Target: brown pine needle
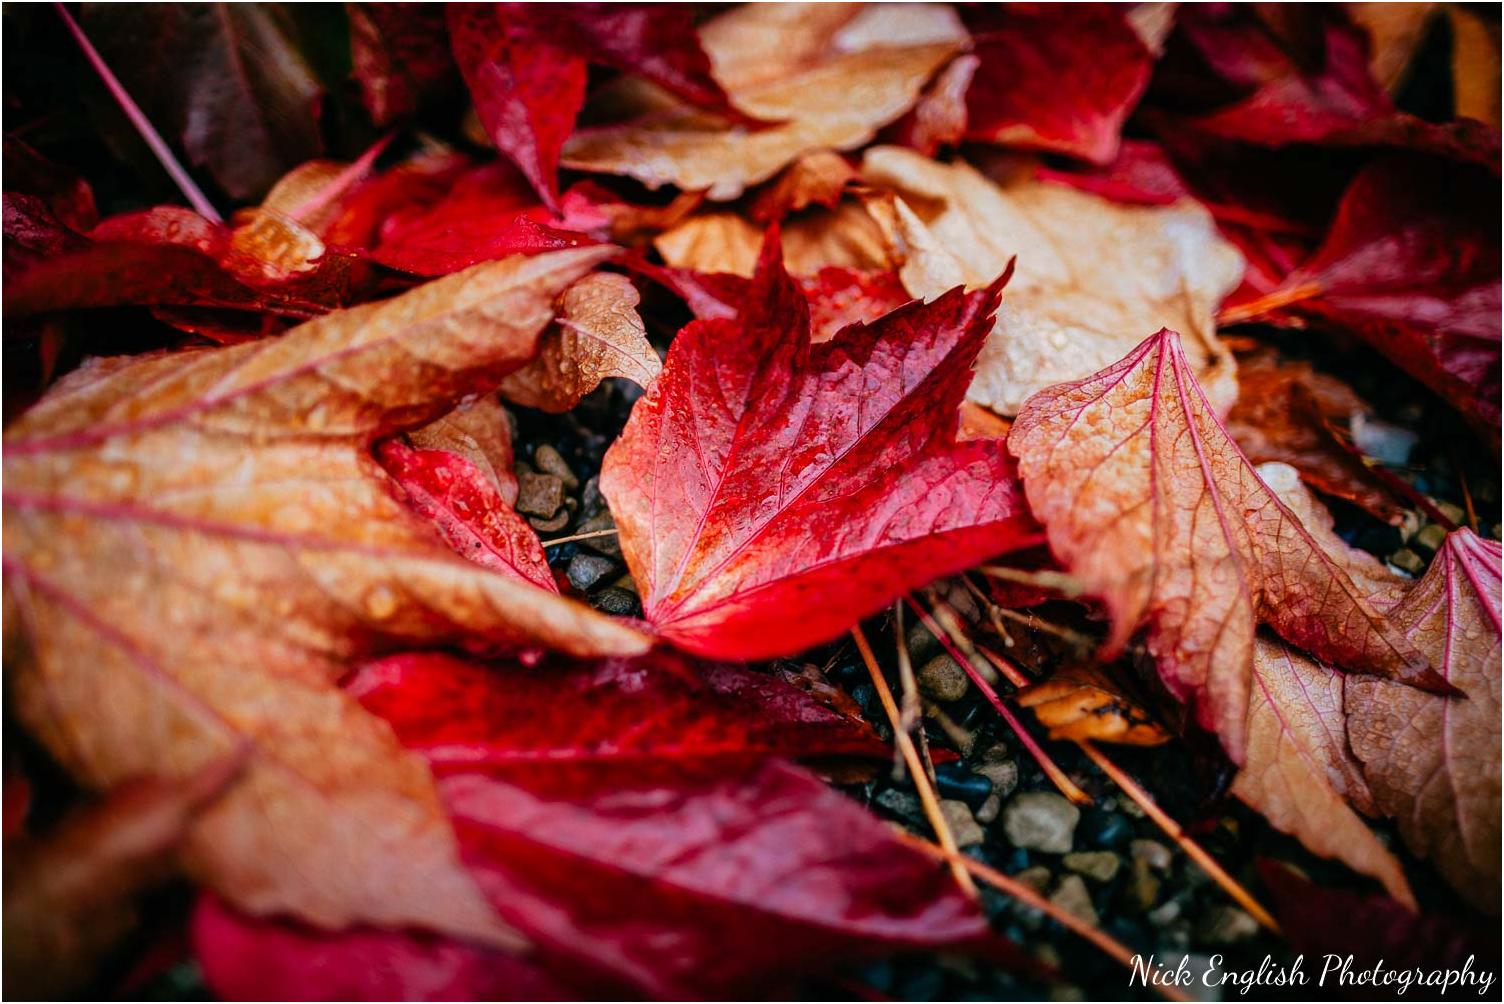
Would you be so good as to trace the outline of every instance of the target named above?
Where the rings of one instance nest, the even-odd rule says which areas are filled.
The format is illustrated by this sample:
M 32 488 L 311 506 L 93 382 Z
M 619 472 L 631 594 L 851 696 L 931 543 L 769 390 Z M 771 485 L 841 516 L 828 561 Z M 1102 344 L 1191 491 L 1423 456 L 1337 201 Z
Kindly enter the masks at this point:
M 974 664 L 954 643 L 950 637 L 911 596 L 906 599 L 910 607 L 951 656 L 959 663 L 972 681 L 1009 725 L 1021 743 L 1063 795 L 1076 804 L 1091 805 L 1093 800 L 1073 782 L 1038 743 L 1001 699 L 996 691 Z
M 964 868 L 967 873 L 1009 895 L 1028 906 L 1038 910 L 1101 950 L 1126 968 L 1133 969 L 1135 953 L 1099 928 L 1058 906 L 1027 885 L 983 863 L 961 855 L 954 855 L 942 847 L 900 830 L 898 834 L 900 840 L 936 858 Z M 1189 1001 L 1193 999 L 1165 980 L 1153 982 L 1154 989 L 1167 999 L 1177 1001 Z
M 1114 781 L 1148 816 L 1240 906 L 1260 924 L 1275 934 L 1280 934 L 1280 928 L 1270 913 L 1239 883 L 1230 875 L 1170 817 L 1159 807 L 1148 793 L 1089 741 L 1081 741 L 1078 745 L 1108 777 Z
M 951 870 L 958 884 L 966 895 L 975 901 L 980 895 L 973 880 L 957 859 L 966 860 L 959 853 L 954 837 L 945 819 L 933 786 L 910 736 L 901 726 L 901 716 L 890 689 L 860 626 L 856 625 L 850 631 L 868 671 L 894 732 L 895 741 L 903 757 L 928 819 L 943 849 L 950 858 Z
M 1286 289 L 1279 289 L 1249 302 L 1222 310 L 1217 317 L 1218 326 L 1234 325 L 1251 320 L 1278 308 L 1318 296 L 1324 291 L 1318 282 L 1308 282 Z
M 567 543 L 616 535 L 619 531 L 613 528 L 573 535 L 541 542 L 542 546 L 546 548 Z

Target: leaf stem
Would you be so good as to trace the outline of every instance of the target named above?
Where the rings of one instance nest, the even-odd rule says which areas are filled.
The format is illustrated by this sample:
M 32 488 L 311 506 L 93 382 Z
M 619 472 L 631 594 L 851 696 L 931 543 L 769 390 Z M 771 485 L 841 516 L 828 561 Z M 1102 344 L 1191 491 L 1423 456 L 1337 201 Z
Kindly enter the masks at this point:
M 1229 874 L 1169 816 L 1161 809 L 1150 795 L 1104 754 L 1088 739 L 1077 742 L 1088 757 L 1111 779 L 1193 860 L 1236 902 L 1260 924 L 1275 934 L 1281 934 L 1279 926 L 1273 917 L 1248 891 Z
M 1217 314 L 1217 326 L 1228 326 L 1243 323 L 1282 307 L 1319 296 L 1324 290 L 1319 283 L 1312 281 L 1278 289 L 1248 302 L 1224 309 Z
M 1133 968 L 1135 953 L 1099 928 L 1058 906 L 1027 885 L 979 861 L 953 852 L 900 830 L 898 839 L 934 857 L 964 868 L 969 874 L 1007 894 L 1028 906 L 1041 912 L 1101 950 L 1126 968 Z M 1153 982 L 1154 989 L 1167 999 L 1177 1001 L 1193 1000 L 1166 980 Z
M 620 531 L 614 528 L 589 532 L 541 542 L 542 547 L 546 548 L 577 541 L 599 538 L 616 534 Z
M 54 7 L 84 54 L 112 96 L 192 207 L 202 216 L 215 223 L 223 222 L 223 218 L 177 159 L 166 142 L 128 92 L 90 41 L 62 2 L 55 2 Z
M 951 831 L 940 808 L 939 801 L 910 736 L 902 727 L 901 716 L 885 677 L 878 666 L 872 650 L 860 626 L 856 624 L 850 632 L 862 657 L 894 732 L 895 741 L 906 764 L 928 819 L 942 847 L 949 856 L 961 857 Z M 976 900 L 980 894 L 970 874 L 954 860 L 950 860 L 950 866 L 957 883 L 969 898 Z
M 1022 744 L 1061 793 L 1072 802 L 1083 805 L 1092 805 L 1092 799 L 1073 782 L 1038 743 L 1001 699 L 996 691 L 967 655 L 954 643 L 947 632 L 910 596 L 906 598 L 906 602 L 946 650 L 961 666 L 973 682 L 1008 724 Z

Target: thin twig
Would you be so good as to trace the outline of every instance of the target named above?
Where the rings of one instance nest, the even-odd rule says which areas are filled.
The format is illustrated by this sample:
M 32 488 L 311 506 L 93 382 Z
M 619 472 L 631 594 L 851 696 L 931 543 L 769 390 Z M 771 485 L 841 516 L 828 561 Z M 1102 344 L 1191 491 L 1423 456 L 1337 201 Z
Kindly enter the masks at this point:
M 594 539 L 617 534 L 616 528 L 589 532 L 541 542 L 544 548 L 582 540 Z
M 177 159 L 168 145 L 107 64 L 62 2 L 56 2 L 55 8 L 82 51 L 113 97 L 186 199 L 200 215 L 213 222 L 223 222 L 220 214 Z
M 1158 806 L 1150 795 L 1087 739 L 1077 743 L 1087 755 L 1110 778 L 1193 860 L 1236 902 L 1258 922 L 1272 932 L 1279 934 L 1280 928 L 1271 914 L 1239 883 L 1229 874 L 1169 816 Z
M 1216 317 L 1218 326 L 1234 325 L 1251 320 L 1278 308 L 1316 297 L 1323 292 L 1321 285 L 1315 282 L 1308 282 L 1284 289 L 1278 289 L 1255 300 L 1223 309 Z
M 888 684 L 878 665 L 861 627 L 857 625 L 850 629 L 894 732 L 895 740 L 903 757 L 928 819 L 942 847 L 957 858 L 961 858 L 952 833 L 940 807 L 939 801 L 910 736 L 901 727 L 901 717 Z M 953 859 L 950 866 L 958 884 L 967 895 L 974 900 L 979 898 L 979 893 L 969 874 Z
M 901 719 L 904 732 L 912 732 L 920 719 L 921 711 L 917 682 L 907 646 L 904 632 L 901 602 L 894 602 L 894 625 L 899 676 L 902 690 Z
M 912 597 L 908 597 L 907 602 L 931 633 L 961 666 L 973 682 L 1008 724 L 1022 744 L 1061 793 L 1075 804 L 1090 805 L 1093 800 L 1073 782 L 1038 743 L 1001 699 L 995 690 L 971 660 L 952 641 L 947 633 L 937 625 L 935 621 Z
M 1066 598 L 1076 598 L 1085 593 L 1085 584 L 1078 578 L 1067 573 L 1051 570 L 1025 570 L 1002 566 L 989 565 L 978 568 L 982 573 L 999 580 L 1051 590 Z
M 1041 912 L 1090 943 L 1127 968 L 1134 969 L 1135 953 L 1099 928 L 1058 906 L 1027 885 L 979 861 L 948 851 L 944 848 L 900 830 L 897 835 L 901 841 L 935 858 L 964 868 L 967 873 L 1009 895 L 1026 905 Z M 1151 981 L 1154 989 L 1169 1000 L 1187 1001 L 1193 1000 L 1171 984 L 1169 979 Z

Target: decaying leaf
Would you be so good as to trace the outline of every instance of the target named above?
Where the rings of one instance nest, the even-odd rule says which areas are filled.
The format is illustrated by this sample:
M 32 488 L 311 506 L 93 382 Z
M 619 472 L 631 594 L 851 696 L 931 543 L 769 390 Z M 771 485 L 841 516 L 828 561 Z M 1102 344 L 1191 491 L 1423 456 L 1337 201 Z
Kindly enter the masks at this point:
M 523 368 L 505 377 L 500 392 L 513 403 L 557 413 L 569 410 L 608 377 L 623 377 L 647 388 L 662 367 L 658 355 L 646 338 L 646 330 L 636 310 L 640 298 L 630 278 L 618 274 L 594 273 L 573 284 L 562 296 L 556 324 L 543 335 L 537 357 Z
M 893 214 L 884 219 L 904 283 L 912 294 L 928 298 L 956 285 L 985 286 L 1016 256 L 1017 268 L 993 332 L 981 354 L 969 398 L 1004 415 L 1014 415 L 1029 396 L 1053 384 L 1082 377 L 1122 357 L 1147 331 L 1163 325 L 1185 333 L 1187 357 L 1221 411 L 1237 394 L 1231 355 L 1215 340 L 1213 314 L 1225 295 L 1236 287 L 1243 268 L 1240 255 L 1219 236 L 1207 212 L 1188 201 L 1165 207 L 1124 206 L 1087 193 L 1035 180 L 1025 165 L 1017 165 L 998 183 L 958 159 L 947 166 L 894 146 L 869 149 L 861 166 L 865 181 L 898 191 Z
M 1227 431 L 1252 463 L 1280 462 L 1294 466 L 1308 485 L 1325 494 L 1351 501 L 1383 521 L 1397 526 L 1406 508 L 1384 481 L 1370 469 L 1356 450 L 1338 440 L 1338 433 L 1349 429 L 1353 420 L 1372 416 L 1373 408 L 1344 382 L 1313 367 L 1309 362 L 1284 359 L 1274 352 L 1266 351 L 1238 358 L 1239 397 L 1226 419 Z
M 716 76 L 738 109 L 773 124 L 752 129 L 703 112 L 662 106 L 631 122 L 576 132 L 564 146 L 563 164 L 577 169 L 627 175 L 655 188 L 667 184 L 705 193 L 712 200 L 734 199 L 749 186 L 767 180 L 802 155 L 821 150 L 847 150 L 870 141 L 878 129 L 910 110 L 927 81 L 966 43 L 967 35 L 948 4 L 800 4 L 746 4 L 723 14 L 701 27 L 701 40 Z
M 868 325 L 848 327 L 831 341 L 812 346 L 805 293 L 784 272 L 776 238 L 770 238 L 737 318 L 693 322 L 675 337 L 665 368 L 605 457 L 601 478 L 646 615 L 664 637 L 693 652 L 719 658 L 755 658 L 790 653 L 831 637 L 908 589 L 1032 541 L 1037 530 L 1021 505 L 1010 460 L 999 442 L 954 442 L 970 362 L 985 336 L 1001 284 L 969 295 L 955 289 L 927 305 L 910 303 Z
M 1398 91 L 1405 78 L 1412 59 L 1436 16 L 1440 14 L 1440 4 L 1433 2 L 1354 2 L 1344 5 L 1349 17 L 1367 32 L 1370 44 L 1369 67 L 1374 79 L 1392 95 Z
M 1415 902 L 1399 862 L 1354 811 L 1376 816 L 1377 809 L 1349 743 L 1343 708 L 1344 685 L 1354 685 L 1342 675 L 1318 664 L 1277 639 L 1260 634 L 1254 644 L 1245 759 L 1230 792 L 1262 814 L 1273 826 L 1296 837 L 1314 854 L 1335 859 L 1379 880 L 1394 899 L 1415 909 Z
M 860 178 L 855 169 L 841 154 L 826 150 L 804 154 L 796 160 L 758 196 L 748 210 L 753 220 L 764 223 L 780 220 L 788 214 L 813 205 L 834 208 L 847 188 Z
M 352 659 L 396 646 L 444 644 L 546 645 L 580 653 L 639 652 L 646 638 L 566 599 L 462 560 L 401 503 L 369 452 L 373 440 L 425 424 L 468 395 L 482 393 L 530 358 L 559 293 L 610 254 L 588 249 L 487 264 L 386 301 L 332 314 L 276 338 L 227 348 L 95 361 L 69 377 L 8 429 L 5 441 L 5 583 L 36 656 L 11 681 L 11 708 L 81 783 L 106 790 L 136 775 L 182 776 L 233 750 L 249 747 L 243 778 L 195 823 L 188 845 L 189 869 L 208 887 L 251 913 L 286 912 L 326 927 L 361 922 L 429 927 L 486 941 L 515 943 L 458 865 L 451 833 L 425 765 L 398 748 L 389 731 L 333 687 Z
M 416 449 L 441 450 L 456 454 L 470 461 L 495 488 L 508 506 L 516 502 L 519 488 L 514 469 L 514 454 L 508 417 L 495 395 L 485 395 L 461 405 L 425 426 L 408 431 L 403 438 Z
M 1348 680 L 1346 704 L 1351 740 L 1380 809 L 1394 816 L 1409 848 L 1430 859 L 1461 896 L 1480 909 L 1497 912 L 1500 873 L 1500 693 L 1501 550 L 1498 541 L 1484 540 L 1465 528 L 1451 533 L 1423 578 L 1394 608 L 1391 615 L 1412 643 L 1430 658 L 1435 668 L 1464 696 L 1442 697 L 1364 679 Z
M 7 839 L 4 908 L 4 964 L 10 993 L 43 999 L 69 999 L 84 990 L 102 962 L 136 924 L 135 898 L 175 874 L 179 867 L 178 856 L 195 817 L 233 780 L 240 764 L 234 755 L 208 764 L 195 774 L 178 781 L 139 780 L 122 785 L 99 804 L 80 810 L 40 838 Z
M 871 271 L 890 268 L 889 242 L 876 219 L 860 202 L 845 201 L 830 209 L 815 207 L 785 221 L 781 227 L 786 266 L 793 275 L 812 276 L 827 266 Z M 670 266 L 705 273 L 724 273 L 750 277 L 754 272 L 763 241 L 764 229 L 741 215 L 728 212 L 708 212 L 691 217 L 654 238 L 654 246 Z
M 1139 746 L 1156 746 L 1169 741 L 1170 735 L 1141 707 L 1132 701 L 1095 666 L 1074 666 L 1060 671 L 1048 680 L 1020 692 L 1016 699 L 1020 706 L 1033 709 L 1040 723 L 1047 728 L 1051 739 L 1080 741 L 1093 740 Z
M 1235 763 L 1244 762 L 1255 630 L 1261 621 L 1316 657 L 1340 667 L 1447 690 L 1423 657 L 1370 603 L 1365 592 L 1261 480 L 1221 427 L 1173 331 L 1160 331 L 1107 371 L 1042 392 L 1025 404 L 1009 436 L 1032 510 L 1044 525 L 1056 557 L 1106 605 L 1113 621 L 1105 654 L 1118 652 L 1140 625 L 1148 624 L 1148 647 L 1170 692 L 1192 704 L 1200 724 L 1217 735 Z

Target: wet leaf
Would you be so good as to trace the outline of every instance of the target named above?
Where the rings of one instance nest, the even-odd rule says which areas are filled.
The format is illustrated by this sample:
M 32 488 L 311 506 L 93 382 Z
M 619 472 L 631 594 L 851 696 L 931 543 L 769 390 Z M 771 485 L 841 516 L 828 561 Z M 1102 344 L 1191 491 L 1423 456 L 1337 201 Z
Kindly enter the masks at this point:
M 1392 610 L 1393 620 L 1442 675 L 1465 696 L 1442 697 L 1354 678 L 1348 684 L 1346 706 L 1352 742 L 1380 809 L 1395 817 L 1408 847 L 1430 860 L 1463 898 L 1482 910 L 1498 910 L 1500 827 L 1500 545 L 1463 529 L 1451 533 L 1425 575 Z
M 1131 700 L 1097 668 L 1092 666 L 1076 666 L 1059 671 L 1047 681 L 1027 688 L 1017 695 L 1018 705 L 1032 709 L 1041 724 L 1047 728 L 1051 739 L 1081 741 L 1091 740 L 1141 746 L 1157 746 L 1169 741 L 1170 736 L 1146 711 Z
M 997 442 L 955 443 L 959 408 L 971 365 L 988 327 L 1000 285 L 970 295 L 956 289 L 928 304 L 903 306 L 869 325 L 847 328 L 831 341 L 812 346 L 806 296 L 782 269 L 777 239 L 770 239 L 737 318 L 694 322 L 675 338 L 662 374 L 636 406 L 624 432 L 606 455 L 601 480 L 647 617 L 664 637 L 692 652 L 722 658 L 758 658 L 793 652 L 835 636 L 903 591 L 1032 541 L 1036 532 L 1017 491 L 1011 462 Z
M 1264 622 L 1292 643 L 1337 667 L 1447 689 L 1426 660 L 1369 602 L 1368 595 L 1261 480 L 1218 423 L 1174 332 L 1160 331 L 1107 371 L 1039 393 L 1024 406 L 1009 436 L 1031 507 L 1045 527 L 1056 558 L 1106 604 L 1113 625 L 1104 654 L 1117 653 L 1140 626 L 1148 625 L 1147 644 L 1168 689 L 1193 707 L 1199 724 L 1218 736 L 1234 762 L 1244 762 L 1255 629 Z
M 286 912 L 327 927 L 359 922 L 423 926 L 514 944 L 457 864 L 452 837 L 425 766 L 395 745 L 390 732 L 333 687 L 352 659 L 397 646 L 431 644 L 554 645 L 573 652 L 633 652 L 647 644 L 637 633 L 546 591 L 455 557 L 427 522 L 407 511 L 369 453 L 373 440 L 425 424 L 467 395 L 484 392 L 531 356 L 558 293 L 604 258 L 606 251 L 584 250 L 485 265 L 383 303 L 338 312 L 270 340 L 228 348 L 95 361 L 61 383 L 7 431 L 5 454 L 6 585 L 36 657 L 11 680 L 11 707 L 80 782 L 106 790 L 135 775 L 181 776 L 234 749 L 251 747 L 243 777 L 194 827 L 187 856 L 195 878 L 250 913 Z

